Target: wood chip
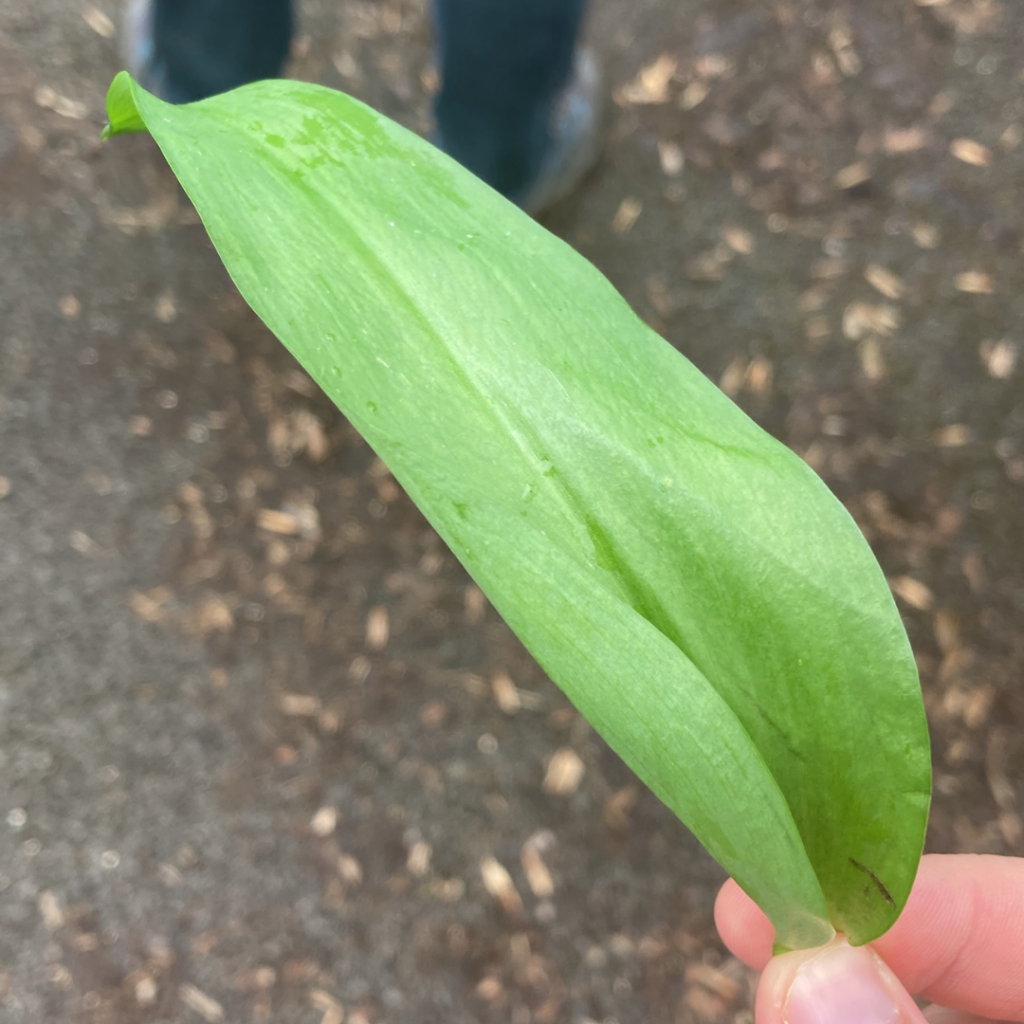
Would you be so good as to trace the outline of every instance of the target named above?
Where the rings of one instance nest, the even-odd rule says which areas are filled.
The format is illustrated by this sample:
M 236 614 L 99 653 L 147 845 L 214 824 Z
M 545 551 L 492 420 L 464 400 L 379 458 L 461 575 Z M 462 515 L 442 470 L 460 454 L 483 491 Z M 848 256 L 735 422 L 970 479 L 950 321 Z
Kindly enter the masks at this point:
M 323 838 L 334 832 L 338 821 L 338 811 L 332 806 L 322 806 L 314 815 L 310 822 L 310 829 L 315 836 Z
M 11 480 L 5 476 L 0 475 L 0 501 L 6 498 L 11 494 L 12 488 Z
M 608 827 L 614 831 L 621 832 L 627 831 L 630 825 L 629 813 L 637 801 L 638 795 L 637 787 L 628 785 L 616 791 L 605 801 L 603 809 L 603 818 Z
M 1019 847 L 1024 837 L 1024 821 L 1019 813 L 1011 811 L 1006 811 L 1001 813 L 998 820 L 1000 829 L 1007 844 L 1012 848 Z
M 71 532 L 68 542 L 80 555 L 96 555 L 101 554 L 102 550 L 91 537 L 80 529 L 76 529 Z
M 971 729 L 976 729 L 982 726 L 987 719 L 995 696 L 995 689 L 990 686 L 983 686 L 972 689 L 968 694 L 963 709 L 963 717 L 965 725 Z
M 640 199 L 633 197 L 626 197 L 621 202 L 611 222 L 611 229 L 616 234 L 624 234 L 631 230 L 642 212 L 643 205 Z
M 1016 345 L 1005 339 L 996 342 L 990 341 L 982 342 L 979 348 L 980 357 L 988 373 L 996 379 L 1007 379 L 1012 375 L 1017 364 L 1018 350 Z M 2 497 L 2 487 L 0 487 L 0 497 Z
M 353 856 L 343 854 L 338 857 L 337 866 L 338 873 L 344 882 L 350 885 L 358 885 L 362 883 L 363 879 L 363 872 L 360 864 Z
M 715 142 L 721 146 L 730 147 L 735 145 L 739 137 L 735 122 L 721 111 L 713 111 L 702 124 L 702 130 Z
M 915 242 L 920 248 L 929 249 L 934 249 L 938 246 L 940 239 L 940 234 L 938 228 L 934 225 L 924 222 L 918 222 L 911 226 L 911 233 Z
M 194 618 L 196 627 L 201 635 L 205 636 L 215 632 L 230 632 L 234 626 L 234 617 L 230 607 L 224 599 L 218 595 L 211 594 L 206 597 L 196 610 Z
M 455 878 L 441 881 L 437 884 L 436 891 L 439 897 L 444 901 L 450 903 L 456 903 L 463 898 L 465 891 L 465 883 L 460 879 Z
M 705 963 L 695 963 L 686 968 L 684 976 L 685 983 L 699 985 L 716 995 L 727 1003 L 732 1003 L 741 995 L 743 988 L 742 984 L 735 978 L 721 970 Z
M 949 148 L 953 156 L 965 163 L 980 167 L 988 167 L 992 161 L 992 153 L 990 149 L 977 141 L 965 138 L 959 138 L 952 141 Z
M 260 509 L 257 514 L 256 525 L 260 528 L 281 535 L 296 535 L 299 531 L 299 526 L 297 518 L 292 513 L 271 509 Z
M 662 104 L 668 102 L 670 95 L 669 86 L 678 66 L 678 59 L 665 52 L 652 63 L 641 70 L 635 79 L 620 89 L 615 95 L 616 101 L 622 105 Z
M 944 655 L 960 647 L 960 634 L 959 621 L 956 615 L 947 609 L 941 609 L 935 615 L 933 626 L 937 645 Z
M 706 99 L 710 92 L 710 87 L 704 81 L 694 81 L 687 85 L 680 97 L 679 101 L 679 105 L 683 110 L 688 111 L 697 107 Z
M 973 552 L 964 556 L 961 563 L 962 570 L 974 594 L 981 594 L 987 589 L 988 577 L 984 562 L 979 553 Z
M 467 619 L 471 624 L 479 624 L 483 619 L 486 612 L 487 599 L 480 588 L 471 583 L 466 589 L 464 595 L 464 606 Z
M 251 986 L 256 989 L 261 990 L 269 989 L 275 985 L 278 977 L 278 973 L 276 969 L 268 965 L 264 965 L 256 968 L 250 973 L 247 972 L 248 979 L 251 979 Z
M 853 40 L 847 25 L 841 21 L 832 28 L 828 36 L 828 42 L 830 47 L 834 52 L 838 52 L 853 45 Z
M 897 300 L 902 297 L 905 291 L 905 284 L 898 276 L 879 264 L 870 264 L 865 270 L 864 275 L 869 284 L 889 299 Z
M 284 693 L 279 695 L 277 702 L 277 707 L 282 714 L 291 717 L 313 717 L 317 715 L 321 707 L 321 703 L 318 696 L 295 693 Z
M 492 691 L 500 709 L 507 714 L 514 714 L 520 710 L 522 705 L 519 692 L 511 678 L 505 671 L 498 671 L 492 679 Z
M 918 126 L 900 129 L 894 128 L 887 128 L 882 138 L 882 149 L 889 155 L 900 155 L 918 151 L 926 145 L 928 138 L 925 128 Z
M 884 380 L 886 373 L 886 367 L 880 344 L 877 338 L 872 336 L 867 338 L 860 344 L 858 352 L 863 374 L 867 379 L 874 382 Z
M 116 26 L 110 17 L 96 7 L 90 4 L 85 6 L 81 12 L 83 20 L 95 33 L 106 39 L 112 39 L 116 34 Z
M 190 481 L 186 481 L 179 486 L 177 494 L 179 498 L 186 506 L 193 507 L 197 507 L 202 506 L 204 498 L 202 490 L 194 483 Z
M 152 1006 L 156 1001 L 158 993 L 158 987 L 156 982 L 150 975 L 144 975 L 136 979 L 134 986 L 134 995 L 136 1003 L 140 1006 Z
M 298 369 L 292 369 L 285 374 L 283 378 L 283 382 L 286 387 L 295 392 L 306 397 L 311 397 L 317 393 L 318 389 L 316 384 L 309 375 Z
M 554 883 L 549 871 L 539 852 L 531 848 L 524 847 L 521 854 L 522 865 L 532 892 L 537 898 L 542 899 L 550 897 L 554 892 Z
M 324 1014 L 319 1024 L 343 1024 L 344 1018 L 344 1010 L 341 1004 L 327 992 L 321 989 L 312 989 L 309 994 L 309 1003 L 312 1008 Z
M 168 586 L 158 586 L 145 593 L 135 592 L 130 596 L 129 605 L 132 611 L 140 620 L 150 623 L 159 623 L 165 618 L 165 606 L 174 594 Z
M 542 786 L 545 792 L 556 795 L 563 796 L 569 795 L 577 790 L 585 774 L 585 766 L 581 758 L 572 748 L 562 747 L 550 759 Z
M 720 245 L 712 249 L 698 255 L 688 263 L 686 268 L 688 276 L 695 280 L 704 281 L 716 281 L 721 280 L 725 273 L 726 264 L 736 255 L 726 246 Z
M 480 863 L 481 876 L 485 888 L 490 895 L 498 901 L 505 911 L 511 914 L 520 914 L 523 910 L 522 900 L 509 873 L 496 858 L 489 856 L 482 859 Z
M 894 333 L 900 323 L 900 313 L 895 307 L 885 304 L 872 304 L 861 302 L 853 302 L 844 311 L 842 325 L 843 334 L 848 340 L 858 341 L 870 335 L 888 336 Z
M 685 166 L 685 157 L 682 148 L 674 142 L 659 140 L 658 145 L 659 160 L 663 172 L 666 176 L 675 177 L 681 174 Z
M 956 276 L 955 281 L 956 288 L 963 292 L 973 294 L 995 294 L 995 285 L 991 276 L 981 271 L 966 271 Z
M 204 931 L 194 939 L 191 945 L 191 952 L 195 955 L 203 957 L 207 956 L 222 943 L 224 937 L 223 932 L 218 929 L 212 928 Z
M 368 658 L 363 655 L 358 655 L 352 661 L 349 666 L 348 671 L 349 678 L 358 685 L 363 684 L 369 676 L 372 670 L 372 664 Z
M 128 422 L 128 429 L 131 434 L 138 437 L 146 437 L 151 435 L 153 428 L 153 422 L 148 416 L 140 415 L 130 416 Z
M 505 992 L 504 987 L 500 979 L 492 976 L 488 976 L 481 980 L 477 985 L 475 990 L 477 995 L 481 998 L 492 1003 L 498 1003 L 504 1000 Z
M 718 996 L 708 991 L 703 987 L 694 985 L 688 988 L 685 993 L 684 998 L 685 1004 L 696 1016 L 699 1020 L 711 1023 L 725 1020 L 729 1009 L 728 1004 Z
M 44 927 L 47 931 L 54 932 L 64 927 L 65 921 L 65 916 L 55 893 L 49 890 L 45 890 L 39 894 L 37 903 Z
M 827 436 L 837 437 L 841 437 L 846 435 L 848 431 L 848 421 L 843 417 L 836 414 L 825 415 L 822 421 L 822 433 Z
M 420 716 L 420 722 L 425 728 L 432 729 L 437 728 L 443 724 L 449 712 L 448 706 L 444 701 L 435 700 L 429 702 L 421 709 Z
M 218 1024 L 225 1019 L 224 1009 L 221 1004 L 211 997 L 207 995 L 191 984 L 181 984 L 178 989 L 178 995 L 182 1002 L 210 1024 Z
M 178 314 L 177 303 L 173 295 L 165 293 L 157 298 L 154 304 L 154 315 L 161 323 L 170 324 L 176 320 Z
M 1007 775 L 1008 747 L 1008 737 L 1006 729 L 1001 726 L 995 726 L 989 737 L 986 751 L 985 772 L 987 781 L 994 800 L 1001 811 L 1013 811 L 1017 804 L 1016 788 Z
M 729 364 L 719 380 L 719 387 L 728 397 L 735 398 L 742 389 L 747 367 L 747 360 L 741 356 L 737 356 Z
M 678 309 L 677 297 L 669 288 L 667 276 L 661 273 L 654 273 L 647 278 L 646 287 L 647 298 L 659 316 L 667 318 L 673 315 Z
M 841 79 L 834 60 L 826 53 L 818 52 L 813 55 L 811 66 L 816 83 L 821 86 L 828 86 L 837 84 Z
M 750 361 L 745 374 L 744 381 L 745 388 L 755 395 L 767 395 L 772 390 L 773 376 L 773 366 L 770 360 L 763 357 L 756 357 Z
M 755 243 L 754 236 L 743 227 L 734 226 L 724 226 L 721 230 L 722 237 L 726 244 L 736 253 L 742 255 L 749 255 L 754 251 Z
M 377 605 L 371 608 L 367 616 L 365 633 L 366 643 L 370 650 L 380 651 L 387 645 L 390 633 L 389 617 L 387 607 Z
M 862 62 L 856 51 L 852 47 L 848 47 L 837 52 L 836 59 L 842 74 L 847 77 L 857 76 L 863 68 Z
M 831 336 L 831 328 L 828 318 L 824 316 L 817 316 L 809 319 L 806 325 L 806 336 L 808 341 L 815 345 L 817 345 L 826 340 Z
M 933 442 L 936 446 L 949 448 L 962 447 L 971 442 L 973 435 L 971 428 L 963 424 L 951 424 L 936 431 L 933 435 Z
M 851 189 L 869 180 L 873 176 L 870 166 L 864 162 L 859 162 L 844 168 L 835 175 L 834 182 L 836 187 L 842 190 Z
M 273 599 L 279 599 L 288 594 L 288 589 L 287 584 L 282 576 L 277 573 L 270 573 L 265 578 L 263 582 L 263 590 L 266 595 Z
M 532 892 L 538 899 L 546 899 L 552 896 L 555 890 L 553 879 L 542 857 L 543 852 L 555 843 L 554 835 L 548 830 L 541 830 L 530 837 L 521 849 L 521 862 Z
M 415 877 L 422 877 L 429 874 L 432 856 L 432 845 L 422 840 L 415 842 L 409 847 L 406 864 L 407 870 Z
M 1015 123 L 1008 126 L 1003 132 L 1000 137 L 999 142 L 1000 149 L 1004 152 L 1008 153 L 1017 148 L 1024 139 L 1024 131 L 1020 124 Z
M 698 56 L 693 65 L 695 73 L 702 78 L 711 79 L 731 76 L 735 69 L 734 62 L 723 54 L 711 53 Z
M 934 604 L 934 595 L 928 586 L 910 576 L 900 576 L 889 580 L 890 587 L 894 593 L 914 609 L 925 611 L 930 610 Z
M 827 257 L 817 261 L 812 265 L 810 273 L 811 277 L 817 280 L 832 280 L 843 276 L 850 269 L 847 261 L 840 257 Z
M 939 92 L 932 100 L 927 108 L 927 112 L 929 116 L 935 119 L 940 119 L 950 112 L 955 104 L 957 99 L 956 93 L 953 90 L 947 89 Z
M 291 454 L 305 454 L 314 464 L 324 460 L 330 452 L 330 447 L 325 429 L 320 419 L 308 409 L 300 409 L 291 413 L 287 419 L 288 433 L 286 447 Z M 397 488 L 392 481 L 392 486 L 397 492 Z
M 819 284 L 809 289 L 802 294 L 798 301 L 798 308 L 801 312 L 806 313 L 818 311 L 825 306 L 831 294 L 831 289 L 826 285 Z
M 37 89 L 34 96 L 35 101 L 38 106 L 51 110 L 61 116 L 73 120 L 84 120 L 88 115 L 88 108 L 85 103 L 63 96 L 50 87 L 42 86 Z

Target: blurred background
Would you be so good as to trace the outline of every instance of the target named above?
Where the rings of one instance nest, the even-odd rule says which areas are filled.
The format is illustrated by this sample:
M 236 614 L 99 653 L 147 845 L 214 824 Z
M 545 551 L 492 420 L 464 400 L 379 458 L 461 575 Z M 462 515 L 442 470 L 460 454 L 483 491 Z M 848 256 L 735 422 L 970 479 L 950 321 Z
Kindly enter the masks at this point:
M 753 977 L 718 944 L 710 913 L 722 872 L 592 732 L 537 668 L 378 460 L 242 303 L 154 145 L 140 136 L 99 144 L 105 89 L 119 66 L 115 0 L 0 0 L 0 1021 L 361 1024 L 389 1021 L 608 1024 L 749 1022 Z M 608 71 L 609 101 L 604 159 L 582 188 L 544 221 L 604 270 L 641 316 L 822 475 L 862 526 L 889 576 L 917 654 L 934 738 L 935 794 L 928 849 L 1024 854 L 1024 753 L 1024 257 L 1024 8 L 1007 0 L 595 0 L 588 32 Z M 418 131 L 429 130 L 430 28 L 422 0 L 308 0 L 291 74 L 351 92 Z

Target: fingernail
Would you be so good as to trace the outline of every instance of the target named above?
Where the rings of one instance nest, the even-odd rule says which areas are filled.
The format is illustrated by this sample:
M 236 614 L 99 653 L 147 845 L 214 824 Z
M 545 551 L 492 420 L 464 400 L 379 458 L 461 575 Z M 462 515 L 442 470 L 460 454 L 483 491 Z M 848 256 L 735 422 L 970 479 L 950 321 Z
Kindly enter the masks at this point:
M 797 971 L 785 1000 L 783 1017 L 787 1024 L 897 1024 L 900 1012 L 880 973 L 877 959 L 865 948 L 853 948 L 845 944 L 830 947 L 804 963 Z

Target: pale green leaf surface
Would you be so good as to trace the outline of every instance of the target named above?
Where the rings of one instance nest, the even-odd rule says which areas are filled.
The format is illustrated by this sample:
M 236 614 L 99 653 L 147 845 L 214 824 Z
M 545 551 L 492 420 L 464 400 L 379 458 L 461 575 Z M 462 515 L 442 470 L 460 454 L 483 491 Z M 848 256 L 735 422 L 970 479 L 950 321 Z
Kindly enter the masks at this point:
M 794 455 L 758 428 L 678 353 L 641 323 L 596 268 L 428 144 L 347 96 L 311 85 L 269 81 L 183 108 L 164 104 L 121 75 L 107 100 L 113 133 L 148 127 L 189 194 L 242 295 L 365 436 L 546 670 L 611 744 L 772 918 L 780 944 L 792 948 L 825 942 L 833 924 L 859 943 L 879 935 L 894 921 L 910 890 L 922 846 L 930 792 L 929 742 L 913 657 L 885 580 L 854 523 L 817 477 Z

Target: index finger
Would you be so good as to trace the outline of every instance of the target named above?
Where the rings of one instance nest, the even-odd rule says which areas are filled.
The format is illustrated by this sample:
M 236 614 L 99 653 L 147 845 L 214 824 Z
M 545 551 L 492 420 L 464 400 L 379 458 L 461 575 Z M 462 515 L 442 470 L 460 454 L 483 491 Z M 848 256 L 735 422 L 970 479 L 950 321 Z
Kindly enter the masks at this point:
M 937 1003 L 989 1017 L 1024 1021 L 1024 859 L 984 855 L 928 855 L 923 858 L 907 907 L 891 930 L 871 945 L 910 992 Z M 771 956 L 774 932 L 766 917 L 731 880 L 721 889 L 715 908 L 716 923 L 724 942 L 734 954 L 756 969 L 763 969 Z

